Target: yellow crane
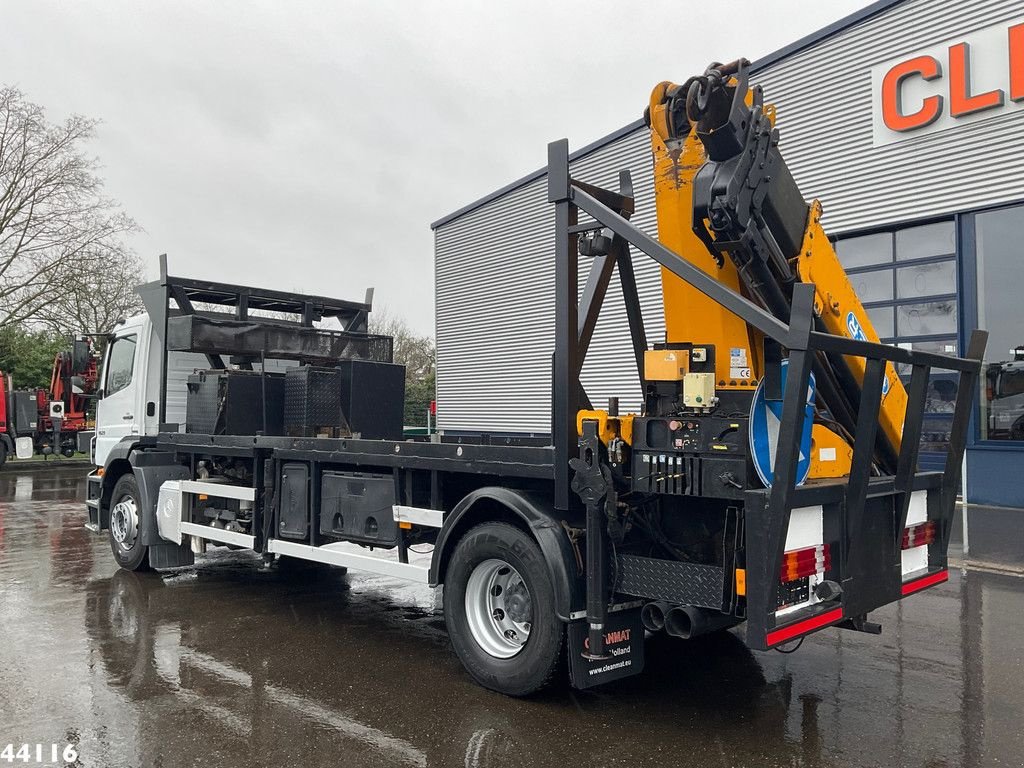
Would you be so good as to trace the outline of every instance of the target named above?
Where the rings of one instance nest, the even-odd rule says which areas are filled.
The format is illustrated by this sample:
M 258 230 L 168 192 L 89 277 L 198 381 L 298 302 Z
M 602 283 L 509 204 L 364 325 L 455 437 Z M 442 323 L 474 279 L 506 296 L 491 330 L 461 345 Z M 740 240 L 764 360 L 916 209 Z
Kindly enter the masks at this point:
M 866 612 L 945 578 L 946 550 L 970 405 L 986 334 L 974 332 L 964 359 L 882 345 L 822 226 L 822 205 L 803 197 L 780 150 L 775 109 L 749 81 L 749 61 L 713 65 L 681 84 L 661 82 L 652 90 L 644 115 L 650 131 L 658 239 L 632 225 L 631 180 L 621 179 L 618 194 L 569 177 L 567 147 L 549 147 L 549 200 L 555 204 L 559 274 L 576 272 L 571 252 L 596 259 L 579 307 L 577 340 L 556 326 L 555 381 L 555 445 L 571 445 L 562 428 L 578 441 L 573 487 L 587 511 L 587 589 L 590 657 L 600 656 L 606 569 L 603 538 L 614 544 L 614 592 L 644 598 L 643 626 L 688 637 L 747 620 L 749 645 L 765 649 L 831 624 L 875 632 Z M 585 356 L 611 259 L 619 266 L 644 400 L 638 413 L 618 413 L 618 397 L 605 410 L 588 403 L 571 355 Z M 916 463 L 931 368 L 960 370 L 961 378 L 945 473 L 918 472 Z M 651 345 L 635 321 L 640 300 L 632 282 L 630 246 L 661 264 L 665 337 Z M 571 305 L 576 295 L 572 280 L 561 280 L 560 306 Z M 561 404 L 568 403 L 574 425 L 561 427 Z M 895 370 L 897 362 L 911 372 L 908 388 Z M 559 311 L 559 322 L 574 324 L 575 314 Z

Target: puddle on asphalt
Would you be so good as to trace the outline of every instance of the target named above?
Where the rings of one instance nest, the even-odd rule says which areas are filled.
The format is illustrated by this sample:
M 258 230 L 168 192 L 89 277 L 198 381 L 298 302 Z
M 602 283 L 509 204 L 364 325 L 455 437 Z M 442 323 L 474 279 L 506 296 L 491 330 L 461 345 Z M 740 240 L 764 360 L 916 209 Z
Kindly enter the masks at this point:
M 326 568 L 280 569 L 246 553 L 215 550 L 196 566 L 162 574 L 135 574 L 115 569 L 105 539 L 86 533 L 77 480 L 0 480 L 0 741 L 50 744 L 74 741 L 83 766 L 287 765 L 420 766 L 664 765 L 907 766 L 1020 764 L 1024 741 L 1020 726 L 1022 665 L 1019 638 L 1024 636 L 1024 580 L 983 573 L 953 574 L 950 583 L 876 615 L 885 630 L 880 638 L 836 631 L 814 635 L 796 655 L 755 654 L 731 633 L 689 642 L 650 638 L 646 674 L 593 691 L 573 692 L 564 687 L 523 702 L 487 692 L 473 684 L 449 651 L 437 595 L 423 587 Z

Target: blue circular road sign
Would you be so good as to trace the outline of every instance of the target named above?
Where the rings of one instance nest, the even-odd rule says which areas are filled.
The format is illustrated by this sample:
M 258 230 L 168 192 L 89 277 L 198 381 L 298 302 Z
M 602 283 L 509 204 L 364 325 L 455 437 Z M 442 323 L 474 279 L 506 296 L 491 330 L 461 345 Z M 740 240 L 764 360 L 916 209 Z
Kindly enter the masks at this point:
M 766 487 L 771 487 L 774 476 L 774 467 L 783 407 L 783 400 L 765 400 L 765 381 L 763 377 L 756 388 L 752 404 L 749 425 L 749 437 L 752 460 L 757 474 Z M 814 413 L 815 381 L 813 372 L 809 378 L 803 426 L 801 434 L 800 451 L 796 471 L 796 484 L 801 486 L 806 480 L 810 471 L 811 449 L 811 435 Z M 783 360 L 781 364 L 781 380 L 783 393 L 785 393 L 787 382 L 788 360 Z

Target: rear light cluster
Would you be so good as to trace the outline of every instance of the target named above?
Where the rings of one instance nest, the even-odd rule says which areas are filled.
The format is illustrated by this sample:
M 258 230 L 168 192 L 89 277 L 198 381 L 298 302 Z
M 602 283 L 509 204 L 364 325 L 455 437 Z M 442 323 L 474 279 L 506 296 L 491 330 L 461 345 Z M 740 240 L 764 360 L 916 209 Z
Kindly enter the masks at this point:
M 910 526 L 904 530 L 902 540 L 902 549 L 904 550 L 924 545 L 930 544 L 935 540 L 936 534 L 936 526 L 934 521 L 929 521 L 922 523 Z
M 781 570 L 781 582 L 785 583 L 808 577 L 816 573 L 825 573 L 831 566 L 830 545 L 826 543 L 817 546 L 784 552 Z

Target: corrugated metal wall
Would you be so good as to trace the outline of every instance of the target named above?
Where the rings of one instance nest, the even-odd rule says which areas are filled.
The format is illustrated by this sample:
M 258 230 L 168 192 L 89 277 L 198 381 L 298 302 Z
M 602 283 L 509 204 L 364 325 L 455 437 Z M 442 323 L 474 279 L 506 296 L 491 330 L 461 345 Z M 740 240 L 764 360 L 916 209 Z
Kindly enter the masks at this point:
M 753 79 L 765 87 L 766 100 L 777 105 L 784 152 L 805 197 L 823 200 L 826 227 L 834 234 L 955 212 L 1024 198 L 1021 152 L 1024 141 L 1024 111 L 882 147 L 872 147 L 871 66 L 955 36 L 1023 15 L 1021 0 L 910 0 L 759 71 Z M 550 432 L 550 376 L 554 334 L 553 207 L 546 202 L 546 179 L 538 178 L 436 228 L 435 239 L 438 428 L 450 431 L 545 433 Z M 637 409 L 640 397 L 618 285 L 614 279 L 584 370 L 584 383 L 598 408 L 612 395 L 620 395 L 622 409 Z M 620 168 L 632 171 L 637 200 L 636 223 L 655 233 L 649 140 L 645 130 L 637 130 L 600 147 L 572 164 L 574 177 L 615 189 Z M 651 343 L 663 337 L 659 271 L 648 258 L 633 256 Z M 666 74 L 682 80 L 687 72 Z
M 805 196 L 823 200 L 825 228 L 837 233 L 946 214 L 1024 198 L 1024 176 L 1021 155 L 1024 144 L 1024 112 L 1013 112 L 965 126 L 880 147 L 872 147 L 871 66 L 988 26 L 1024 17 L 1024 5 L 1018 0 L 910 0 L 757 73 L 754 80 L 764 86 L 766 100 L 776 104 L 783 151 Z M 992 86 L 978 83 L 977 90 Z
M 554 208 L 546 200 L 546 178 L 541 177 L 435 230 L 435 263 L 438 427 L 445 430 L 529 433 L 550 433 L 550 387 L 554 332 Z M 641 398 L 617 272 L 610 286 L 583 371 L 583 382 L 595 405 L 617 394 L 624 409 L 638 409 Z M 616 190 L 619 170 L 631 170 L 638 210 L 633 219 L 644 229 L 656 229 L 649 141 L 646 131 L 636 131 L 571 163 L 574 177 Z M 649 340 L 660 340 L 664 334 L 660 297 L 660 273 L 652 261 L 634 253 L 634 264 Z M 581 258 L 580 289 L 584 285 L 591 261 Z

